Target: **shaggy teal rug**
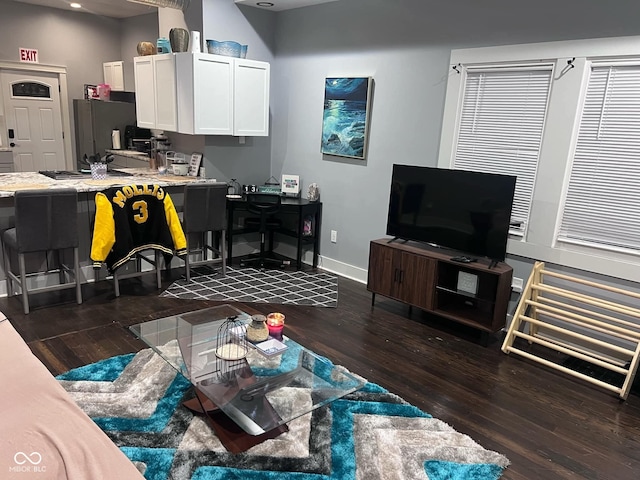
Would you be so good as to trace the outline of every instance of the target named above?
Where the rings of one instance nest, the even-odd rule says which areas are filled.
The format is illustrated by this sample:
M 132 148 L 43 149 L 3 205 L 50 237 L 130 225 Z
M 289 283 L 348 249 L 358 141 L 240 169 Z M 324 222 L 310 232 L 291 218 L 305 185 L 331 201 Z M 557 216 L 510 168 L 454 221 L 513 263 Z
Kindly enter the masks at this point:
M 115 357 L 70 371 L 57 377 L 60 382 L 86 413 L 97 423 L 149 480 L 256 480 L 290 479 L 294 480 L 401 479 L 458 480 L 497 480 L 509 462 L 506 457 L 483 448 L 471 439 L 377 385 L 370 382 L 358 391 L 289 423 L 289 432 L 236 455 L 228 453 L 205 423 L 180 404 L 190 395 L 190 384 L 148 348 L 135 354 Z

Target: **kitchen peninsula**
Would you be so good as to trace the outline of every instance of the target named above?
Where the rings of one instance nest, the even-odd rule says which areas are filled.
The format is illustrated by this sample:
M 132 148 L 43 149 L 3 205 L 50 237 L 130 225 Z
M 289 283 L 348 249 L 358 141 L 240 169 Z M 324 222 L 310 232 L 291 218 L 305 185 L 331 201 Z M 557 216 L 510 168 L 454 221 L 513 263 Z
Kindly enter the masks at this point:
M 166 187 L 176 187 L 195 182 L 202 183 L 209 183 L 214 181 L 198 177 L 167 175 L 160 175 L 156 172 L 152 172 L 149 168 L 123 168 L 114 172 L 110 172 L 107 178 L 103 180 L 92 179 L 90 174 L 82 175 L 75 175 L 71 178 L 55 179 L 37 172 L 21 172 L 0 174 L 0 198 L 7 197 L 13 197 L 15 191 L 29 189 L 68 188 L 74 188 L 79 192 L 96 192 L 112 186 L 125 185 L 135 183 L 151 183 Z M 124 176 L 117 173 L 123 172 Z
M 79 193 L 78 218 L 78 225 L 80 240 L 79 252 L 82 271 L 83 281 L 93 280 L 94 275 L 90 258 L 90 248 L 95 210 L 95 193 L 113 186 L 119 186 L 135 184 L 157 184 L 164 188 L 170 195 L 178 211 L 182 210 L 183 194 L 184 186 L 192 183 L 215 183 L 215 180 L 189 176 L 161 175 L 146 168 L 122 168 L 108 174 L 107 179 L 93 179 L 90 174 L 83 175 L 73 172 L 61 179 L 55 179 L 37 172 L 0 173 L 0 232 L 14 226 L 14 196 L 17 191 L 33 189 L 75 188 Z M 0 281 L 4 282 L 4 267 L 1 265 Z

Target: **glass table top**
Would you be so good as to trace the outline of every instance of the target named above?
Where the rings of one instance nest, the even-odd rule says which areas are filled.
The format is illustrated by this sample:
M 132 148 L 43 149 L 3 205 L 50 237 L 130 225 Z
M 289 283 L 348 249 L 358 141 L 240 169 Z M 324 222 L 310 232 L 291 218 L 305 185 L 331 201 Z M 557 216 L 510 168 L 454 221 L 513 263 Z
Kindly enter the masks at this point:
M 285 336 L 283 342 L 287 348 L 283 353 L 272 355 L 264 354 L 245 338 L 246 327 L 251 321 L 250 315 L 230 305 L 222 305 L 187 313 L 168 317 L 131 326 L 130 330 L 150 347 L 247 433 L 254 435 L 260 435 L 361 388 L 365 384 L 365 380 L 332 363 Z

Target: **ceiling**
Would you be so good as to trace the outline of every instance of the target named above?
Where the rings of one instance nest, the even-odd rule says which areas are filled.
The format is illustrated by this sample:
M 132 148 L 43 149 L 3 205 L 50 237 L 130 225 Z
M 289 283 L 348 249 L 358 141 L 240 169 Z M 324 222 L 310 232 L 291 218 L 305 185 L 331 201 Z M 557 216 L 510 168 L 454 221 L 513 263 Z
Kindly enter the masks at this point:
M 13 0 L 18 2 L 86 13 L 115 18 L 126 18 L 151 13 L 157 11 L 156 7 L 147 6 L 136 3 L 132 3 L 126 0 L 74 0 L 82 5 L 82 9 L 75 9 L 68 6 L 73 0 Z M 274 6 L 261 6 L 256 4 L 266 2 L 259 0 L 235 0 L 235 3 L 273 11 L 279 11 L 332 2 L 338 0 L 268 0 L 266 3 L 270 3 Z
M 149 13 L 156 12 L 157 8 L 130 2 L 126 0 L 74 0 L 82 5 L 82 9 L 76 9 L 69 6 L 72 0 L 13 0 L 18 2 L 55 8 L 80 12 L 115 18 L 126 18 Z
M 338 0 L 263 0 L 235 0 L 235 3 L 273 11 L 280 11 L 297 8 L 332 2 Z M 264 5 L 257 5 L 259 4 L 266 4 Z M 268 5 L 272 3 L 272 6 Z

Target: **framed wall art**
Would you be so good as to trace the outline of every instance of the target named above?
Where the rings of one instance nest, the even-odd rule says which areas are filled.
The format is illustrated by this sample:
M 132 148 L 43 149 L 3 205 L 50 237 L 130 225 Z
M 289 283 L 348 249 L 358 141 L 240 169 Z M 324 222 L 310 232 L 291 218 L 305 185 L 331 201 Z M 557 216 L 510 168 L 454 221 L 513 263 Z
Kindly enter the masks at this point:
M 366 155 L 371 99 L 372 77 L 334 77 L 325 79 L 324 105 L 321 150 L 323 154 L 364 159 Z

